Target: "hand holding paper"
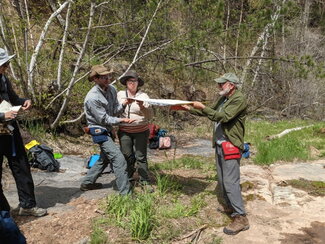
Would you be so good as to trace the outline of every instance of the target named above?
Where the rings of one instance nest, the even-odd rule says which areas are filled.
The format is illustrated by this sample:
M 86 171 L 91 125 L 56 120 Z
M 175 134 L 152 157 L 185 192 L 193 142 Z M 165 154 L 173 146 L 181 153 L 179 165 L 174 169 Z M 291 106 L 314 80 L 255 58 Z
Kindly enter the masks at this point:
M 5 112 L 5 120 L 11 120 L 16 118 L 18 113 L 17 111 L 7 111 L 9 112 Z

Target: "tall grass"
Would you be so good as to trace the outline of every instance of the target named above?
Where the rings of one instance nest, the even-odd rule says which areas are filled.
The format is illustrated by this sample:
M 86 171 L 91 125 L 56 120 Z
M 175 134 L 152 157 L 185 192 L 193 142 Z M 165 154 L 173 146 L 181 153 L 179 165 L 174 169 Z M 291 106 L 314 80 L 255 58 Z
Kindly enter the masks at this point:
M 187 205 L 177 200 L 172 205 L 164 206 L 160 211 L 162 216 L 168 218 L 176 218 L 193 216 L 197 214 L 202 207 L 206 206 L 206 202 L 204 201 L 204 197 L 202 194 L 195 196 L 191 199 L 191 201 L 189 205 Z
M 265 121 L 247 121 L 247 130 L 245 140 L 251 143 L 254 150 L 256 150 L 256 154 L 255 158 L 253 157 L 255 163 L 260 164 L 269 164 L 279 161 L 308 160 L 312 158 L 309 151 L 311 146 L 314 147 L 320 151 L 319 157 L 325 154 L 325 135 L 320 132 L 320 128 L 325 128 L 325 123 L 323 122 L 308 121 L 302 120 L 293 120 L 289 121 L 284 121 L 269 122 Z M 301 130 L 291 132 L 280 138 L 269 141 L 265 140 L 267 136 L 275 135 L 287 129 L 309 125 L 314 125 L 311 127 L 305 128 Z
M 169 192 L 174 192 L 180 190 L 182 187 L 178 181 L 176 180 L 175 176 L 160 174 L 157 172 L 154 174 L 156 175 L 157 187 L 157 191 L 160 196 L 164 196 L 165 195 Z
M 267 142 L 262 142 L 257 145 L 257 150 L 258 152 L 254 161 L 258 164 L 269 164 L 280 160 L 285 161 L 290 161 L 296 158 L 298 159 L 305 160 L 309 159 L 309 155 L 308 150 L 305 143 L 298 138 L 287 136 Z
M 118 226 L 123 227 L 127 221 L 127 219 L 126 219 L 130 212 L 133 207 L 133 202 L 130 196 L 129 195 L 125 196 L 116 195 L 112 195 L 107 198 L 107 203 L 105 212 L 109 215 L 113 217 L 112 220 L 113 223 Z
M 107 234 L 99 227 L 94 227 L 90 237 L 90 244 L 101 244 L 106 243 L 107 239 Z
M 154 199 L 152 194 L 148 193 L 149 194 L 144 194 L 138 197 L 134 204 L 134 206 L 131 211 L 130 216 L 130 224 L 131 236 L 135 239 L 140 240 L 144 240 L 148 238 L 150 236 L 151 232 L 155 225 L 154 211 L 153 202 L 154 204 Z
M 214 158 L 199 156 L 185 155 L 180 158 L 173 160 L 163 161 L 165 162 L 153 164 L 151 167 L 152 170 L 170 170 L 178 168 L 191 169 L 212 169 L 215 167 L 214 164 Z

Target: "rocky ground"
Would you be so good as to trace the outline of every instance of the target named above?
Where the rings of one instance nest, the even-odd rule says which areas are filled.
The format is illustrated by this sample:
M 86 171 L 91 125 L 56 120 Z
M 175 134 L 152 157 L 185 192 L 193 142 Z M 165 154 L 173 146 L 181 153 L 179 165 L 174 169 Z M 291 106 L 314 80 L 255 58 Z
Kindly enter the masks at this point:
M 222 238 L 222 243 L 239 243 L 243 244 L 258 243 L 317 243 L 325 243 L 325 210 L 324 197 L 311 195 L 304 191 L 294 188 L 288 184 L 289 180 L 302 178 L 308 180 L 320 181 L 325 182 L 325 160 L 320 160 L 309 162 L 278 163 L 267 167 L 257 166 L 244 161 L 241 170 L 241 179 L 243 186 L 243 193 L 246 199 L 250 199 L 246 205 L 250 222 L 250 229 L 235 236 L 228 236 L 222 233 L 222 227 L 205 227 L 196 243 L 211 243 L 211 237 L 216 235 Z M 39 171 L 33 171 L 38 205 L 48 209 L 49 214 L 41 218 L 15 216 L 17 222 L 27 238 L 28 243 L 86 243 L 91 232 L 91 219 L 100 216 L 99 203 L 106 195 L 114 192 L 114 175 L 105 173 L 98 181 L 104 183 L 104 188 L 100 190 L 84 192 L 79 191 L 80 180 L 86 170 L 83 166 L 85 157 L 75 156 L 64 156 L 61 160 L 61 173 L 50 173 Z M 153 162 L 186 154 L 195 155 L 211 156 L 213 152 L 210 146 L 210 142 L 206 140 L 198 140 L 191 143 L 185 143 L 175 151 L 150 151 L 150 158 Z M 7 175 L 5 193 L 11 205 L 15 206 L 18 202 L 15 185 L 11 177 Z M 173 242 L 176 243 L 189 243 L 188 239 Z M 187 169 L 183 169 L 185 175 Z M 210 207 L 214 209 L 215 205 Z

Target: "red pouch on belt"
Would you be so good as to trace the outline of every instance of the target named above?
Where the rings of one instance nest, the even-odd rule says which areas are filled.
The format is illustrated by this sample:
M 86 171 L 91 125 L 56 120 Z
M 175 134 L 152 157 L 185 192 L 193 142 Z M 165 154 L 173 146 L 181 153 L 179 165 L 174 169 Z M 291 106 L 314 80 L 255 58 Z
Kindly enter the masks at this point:
M 221 144 L 224 156 L 224 159 L 227 160 L 233 159 L 237 159 L 241 158 L 241 154 L 239 148 L 235 146 L 230 142 L 228 141 L 226 141 Z

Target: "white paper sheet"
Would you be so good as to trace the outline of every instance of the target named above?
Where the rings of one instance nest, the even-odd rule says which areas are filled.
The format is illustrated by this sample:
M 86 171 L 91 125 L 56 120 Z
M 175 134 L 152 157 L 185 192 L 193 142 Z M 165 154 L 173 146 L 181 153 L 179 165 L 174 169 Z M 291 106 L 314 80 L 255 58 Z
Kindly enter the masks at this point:
M 181 105 L 191 104 L 194 102 L 192 101 L 179 100 L 167 99 L 148 99 L 130 98 L 126 98 L 125 96 L 125 99 L 131 99 L 133 100 L 147 102 L 152 105 L 159 106 L 164 106 Z
M 4 100 L 0 103 L 0 111 L 1 113 L 5 113 L 9 111 L 14 111 L 18 112 L 20 110 L 21 106 L 22 105 L 17 106 L 13 106 L 8 102 Z

